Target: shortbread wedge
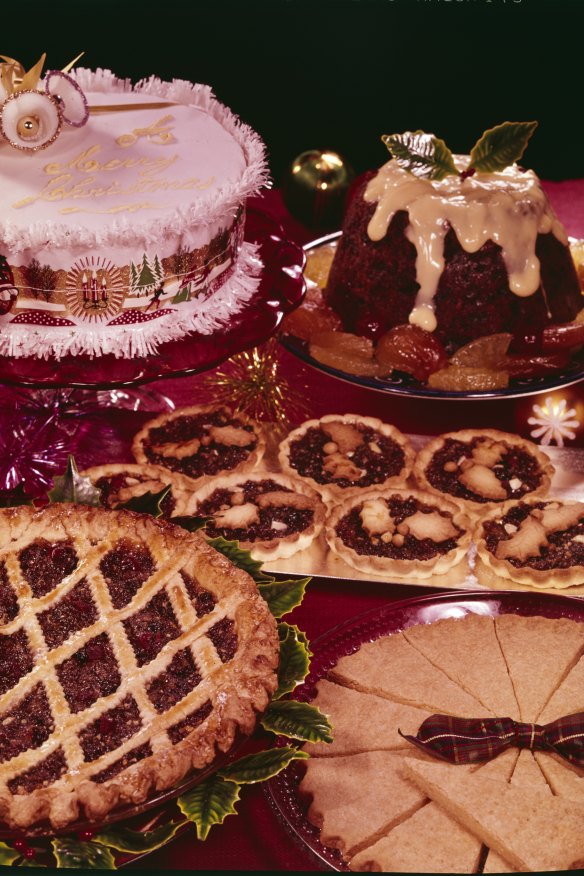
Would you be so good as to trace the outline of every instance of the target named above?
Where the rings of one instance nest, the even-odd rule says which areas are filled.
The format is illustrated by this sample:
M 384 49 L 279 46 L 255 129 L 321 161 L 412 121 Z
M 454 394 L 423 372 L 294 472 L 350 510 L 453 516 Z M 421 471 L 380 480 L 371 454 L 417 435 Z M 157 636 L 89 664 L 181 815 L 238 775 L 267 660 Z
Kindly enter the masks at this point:
M 518 707 L 506 666 L 494 629 L 493 617 L 468 614 L 463 619 L 449 618 L 427 625 L 416 625 L 402 631 L 405 638 L 433 664 L 444 672 L 451 679 L 498 717 L 514 717 L 518 712 Z
M 523 617 L 508 614 L 495 617 L 495 630 L 505 658 L 519 707 L 521 720 L 525 722 L 535 722 L 553 693 L 577 662 L 584 651 L 584 624 L 569 620 L 534 617 Z
M 584 770 L 579 770 L 552 754 L 537 751 L 535 757 L 553 793 L 557 796 L 584 803 Z
M 518 870 L 537 871 L 575 869 L 584 864 L 584 832 L 582 826 L 584 815 L 584 804 L 548 795 L 547 791 L 525 787 L 518 788 L 504 782 L 452 769 L 450 764 L 424 762 L 418 759 L 404 759 L 405 772 L 420 789 Z
M 489 711 L 477 700 L 453 682 L 411 645 L 402 634 L 398 633 L 364 645 L 354 654 L 341 658 L 328 677 L 345 685 L 432 712 L 436 712 L 464 717 L 484 717 Z
M 579 711 L 584 711 L 584 655 L 568 673 L 546 704 L 543 710 L 537 717 L 537 724 L 545 724 Z
M 307 743 L 302 749 L 314 757 L 325 757 L 379 750 L 410 749 L 410 744 L 398 732 L 398 727 L 404 734 L 415 735 L 423 721 L 429 716 L 429 712 L 410 706 L 392 702 L 380 697 L 359 692 L 323 679 L 317 685 L 318 692 L 312 703 L 328 716 L 333 726 L 333 740 L 331 744 Z

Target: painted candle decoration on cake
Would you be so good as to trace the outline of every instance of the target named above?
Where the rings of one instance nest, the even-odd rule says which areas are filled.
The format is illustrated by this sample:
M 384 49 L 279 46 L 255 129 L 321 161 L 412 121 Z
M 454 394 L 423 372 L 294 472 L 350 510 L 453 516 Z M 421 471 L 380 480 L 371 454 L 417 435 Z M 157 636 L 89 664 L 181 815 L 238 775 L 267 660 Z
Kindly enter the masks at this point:
M 243 241 L 246 197 L 258 191 L 268 178 L 262 139 L 216 99 L 208 86 L 177 80 L 165 83 L 153 77 L 135 85 L 104 70 L 76 69 L 67 77 L 88 102 L 89 116 L 84 126 L 63 126 L 54 140 L 36 151 L 14 148 L 0 139 L 0 249 L 18 292 L 8 312 L 0 315 L 0 355 L 61 357 L 68 354 L 139 356 L 154 353 L 159 343 L 180 338 L 192 330 L 208 335 L 224 324 L 256 291 L 261 266 L 256 247 Z

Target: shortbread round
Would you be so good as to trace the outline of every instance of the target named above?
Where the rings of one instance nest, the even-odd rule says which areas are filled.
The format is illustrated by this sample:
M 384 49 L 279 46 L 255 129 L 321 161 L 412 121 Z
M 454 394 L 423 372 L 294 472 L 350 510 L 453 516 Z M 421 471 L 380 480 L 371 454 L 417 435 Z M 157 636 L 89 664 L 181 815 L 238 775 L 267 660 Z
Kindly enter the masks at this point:
M 431 440 L 417 455 L 414 466 L 414 475 L 420 488 L 459 502 L 474 516 L 481 514 L 511 499 L 519 499 L 527 495 L 542 496 L 548 494 L 554 469 L 549 459 L 537 445 L 517 435 L 493 429 L 474 430 L 468 429 L 441 435 Z
M 19 507 L 0 511 L 0 647 L 3 669 L 0 679 L 0 818 L 12 828 L 25 828 L 45 820 L 60 829 L 81 816 L 98 821 L 118 805 L 146 801 L 153 790 L 169 789 L 191 770 L 205 768 L 232 746 L 237 730 L 250 734 L 277 684 L 278 642 L 276 623 L 251 577 L 213 549 L 202 536 L 147 515 L 69 504 L 43 508 Z
M 102 504 L 106 507 L 112 509 L 133 499 L 139 498 L 148 492 L 155 494 L 159 493 L 166 487 L 171 487 L 170 492 L 161 502 L 162 517 L 182 516 L 186 513 L 185 509 L 192 492 L 191 482 L 182 476 L 160 466 L 146 464 L 116 463 L 91 467 L 79 474 L 89 478 L 100 491 Z
M 584 584 L 584 503 L 553 498 L 527 497 L 523 500 L 506 502 L 500 507 L 492 510 L 479 521 L 474 532 L 478 558 L 490 570 L 503 581 L 525 585 L 540 589 L 563 589 Z M 480 583 L 489 583 L 482 581 L 480 562 L 477 566 L 477 575 Z
M 464 559 L 470 545 L 471 527 L 469 519 L 457 504 L 423 491 L 411 490 L 385 489 L 352 496 L 335 508 L 325 523 L 325 536 L 331 550 L 352 566 L 362 571 L 386 576 L 428 578 L 433 575 L 442 574 L 451 569 Z
M 250 551 L 254 559 L 264 561 L 287 558 L 308 547 L 319 534 L 324 523 L 326 508 L 318 494 L 304 483 L 278 473 L 267 472 L 261 473 L 256 472 L 245 475 L 236 474 L 214 478 L 192 495 L 184 513 L 200 516 L 210 516 L 214 519 L 206 525 L 206 534 L 211 537 L 221 536 L 229 540 L 236 539 L 241 547 Z
M 252 470 L 262 458 L 265 448 L 265 440 L 260 426 L 242 414 L 234 413 L 227 406 L 206 405 L 180 408 L 170 413 L 163 414 L 146 423 L 133 440 L 132 451 L 138 463 L 150 463 L 159 465 L 185 477 L 192 490 L 203 484 L 208 477 Z
M 281 444 L 278 457 L 282 471 L 294 477 L 300 477 L 327 500 L 340 500 L 369 489 L 404 485 L 411 471 L 414 457 L 414 452 L 407 438 L 395 427 L 376 418 L 351 414 L 341 415 L 331 414 L 318 419 L 309 420 L 291 432 Z

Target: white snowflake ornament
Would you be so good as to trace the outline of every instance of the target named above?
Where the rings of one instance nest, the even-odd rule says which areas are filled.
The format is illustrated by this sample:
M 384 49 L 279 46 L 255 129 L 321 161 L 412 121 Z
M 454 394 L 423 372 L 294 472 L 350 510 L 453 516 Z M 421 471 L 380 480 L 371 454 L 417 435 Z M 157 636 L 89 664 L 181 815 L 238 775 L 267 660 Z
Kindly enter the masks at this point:
M 535 403 L 532 408 L 535 416 L 529 417 L 527 423 L 538 427 L 530 432 L 531 438 L 540 439 L 541 445 L 549 445 L 554 441 L 559 448 L 564 446 L 564 439 L 572 440 L 577 436 L 573 430 L 579 427 L 580 423 L 576 416 L 576 412 L 574 408 L 567 409 L 567 402 L 565 398 L 557 402 L 551 397 L 546 397 L 543 407 Z

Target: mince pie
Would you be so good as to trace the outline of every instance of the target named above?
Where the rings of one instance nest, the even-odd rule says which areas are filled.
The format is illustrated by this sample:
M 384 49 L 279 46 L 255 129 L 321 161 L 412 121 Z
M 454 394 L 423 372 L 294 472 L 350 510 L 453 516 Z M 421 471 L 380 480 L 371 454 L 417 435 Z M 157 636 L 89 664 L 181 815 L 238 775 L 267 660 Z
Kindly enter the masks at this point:
M 247 475 L 234 474 L 213 479 L 194 494 L 186 507 L 186 513 L 214 518 L 206 525 L 206 534 L 212 538 L 221 536 L 229 540 L 237 540 L 242 548 L 249 549 L 255 559 L 265 561 L 280 558 L 287 558 L 309 546 L 322 529 L 326 510 L 318 494 L 303 483 L 280 474 L 268 473 L 255 473 Z
M 547 498 L 528 497 L 523 500 L 508 502 L 490 512 L 478 523 L 474 536 L 478 554 L 477 573 L 480 581 L 489 571 L 505 582 L 532 586 L 538 588 L 560 589 L 584 584 L 584 504 L 576 501 Z
M 412 576 L 425 578 L 448 571 L 464 560 L 470 543 L 470 522 L 459 505 L 422 491 L 386 489 L 353 496 L 335 508 L 325 524 L 325 536 L 331 550 L 352 566 L 363 571 L 402 578 Z
M 469 512 L 483 514 L 488 509 L 511 499 L 519 499 L 528 495 L 546 495 L 549 489 L 554 470 L 547 456 L 533 443 L 516 435 L 491 429 L 477 430 L 468 429 L 441 435 L 431 441 L 419 452 L 415 462 L 414 475 L 421 488 L 462 502 Z
M 283 471 L 293 476 L 302 478 L 327 499 L 340 499 L 373 487 L 402 486 L 411 472 L 414 454 L 408 441 L 396 428 L 375 418 L 348 414 L 344 415 L 327 415 L 318 420 L 309 420 L 289 434 L 280 446 L 279 461 Z
M 160 504 L 163 518 L 184 515 L 186 504 L 192 493 L 192 487 L 189 481 L 161 466 L 119 463 L 121 464 L 108 464 L 92 467 L 80 473 L 84 476 L 89 477 L 94 486 L 98 488 L 102 505 L 111 509 L 142 496 L 147 493 L 158 494 L 167 487 L 171 488 Z
M 147 422 L 134 438 L 132 450 L 138 464 L 150 463 L 164 467 L 187 478 L 191 489 L 200 486 L 208 476 L 248 471 L 254 468 L 263 456 L 265 441 L 259 426 L 242 414 L 233 414 L 229 408 L 221 406 L 192 406 L 178 409 Z
M 119 804 L 144 802 L 152 790 L 170 788 L 191 770 L 210 766 L 218 751 L 228 751 L 238 730 L 249 734 L 277 684 L 278 642 L 276 623 L 250 577 L 213 549 L 203 537 L 149 516 L 70 504 L 49 506 L 41 511 L 26 506 L 0 511 L 0 818 L 11 827 L 24 828 L 46 820 L 59 829 L 82 815 L 97 821 Z

